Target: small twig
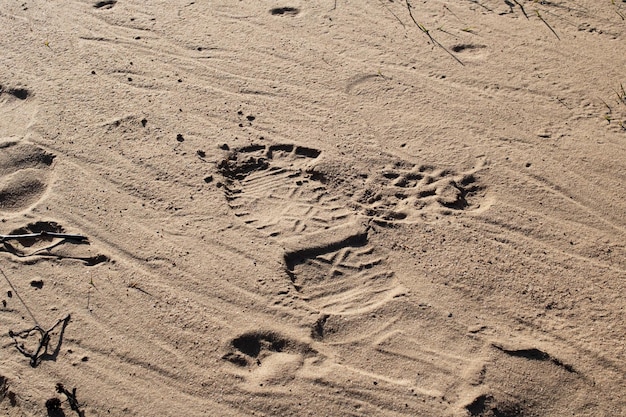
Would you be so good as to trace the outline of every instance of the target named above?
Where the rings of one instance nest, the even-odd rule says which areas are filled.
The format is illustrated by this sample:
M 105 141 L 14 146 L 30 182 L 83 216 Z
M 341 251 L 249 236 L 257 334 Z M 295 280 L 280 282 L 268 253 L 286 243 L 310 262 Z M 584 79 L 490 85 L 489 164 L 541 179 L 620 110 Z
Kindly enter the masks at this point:
M 488 11 L 491 12 L 493 12 L 493 10 L 482 4 L 479 1 L 475 0 L 467 0 L 470 1 L 472 3 L 476 4 Z
M 599 100 L 602 101 L 603 104 L 607 107 L 609 115 L 611 112 L 612 114 L 612 109 L 602 98 L 598 97 Z
M 64 318 L 59 320 L 50 328 L 46 330 L 37 325 L 32 328 L 16 333 L 10 330 L 8 335 L 13 339 L 15 346 L 19 352 L 30 359 L 30 365 L 35 368 L 39 363 L 42 357 L 47 353 L 48 345 L 50 341 L 50 333 L 60 325 L 63 323 L 63 327 L 67 326 L 71 317 L 69 314 Z M 32 353 L 27 351 L 23 344 L 18 343 L 18 338 L 25 339 L 29 337 L 34 332 L 40 333 L 40 340 L 37 349 Z
M 615 12 L 619 15 L 622 20 L 626 20 L 626 18 L 623 13 L 620 12 L 619 7 L 615 4 L 615 0 L 611 0 L 611 2 L 615 8 Z
M 457 36 L 456 35 L 452 33 L 447 31 L 448 30 L 443 29 L 443 26 L 440 27 L 435 30 L 441 31 L 439 32 L 445 33 L 455 38 L 457 38 Z
M 529 17 L 526 12 L 522 4 L 519 3 L 518 0 L 512 0 L 514 3 L 520 7 L 520 9 L 525 17 L 528 19 L 529 19 Z
M 380 4 L 391 14 L 392 14 L 397 21 L 404 27 L 402 28 L 406 28 L 406 26 L 402 20 L 385 4 L 383 0 L 379 0 Z
M 140 287 L 139 287 L 137 283 L 133 282 L 129 284 L 128 283 L 128 288 L 136 289 L 137 290 L 147 295 L 152 296 L 154 296 L 153 295 Z M 381 73 L 380 75 L 384 78 L 385 78 Z
M 599 100 L 607 107 L 608 111 L 604 116 L 604 119 L 610 124 L 612 120 L 612 116 L 611 115 L 612 113 L 612 109 L 602 98 L 598 97 Z
M 443 8 L 448 11 L 462 23 L 465 23 L 449 8 L 447 7 L 449 6 L 444 5 Z
M 549 24 L 541 15 L 538 10 L 535 10 L 536 13 L 539 18 L 550 30 L 557 38 L 559 41 L 560 39 L 560 38 L 553 28 L 549 25 Z
M 626 92 L 624 88 L 623 84 L 620 83 L 620 85 L 621 91 L 620 91 L 613 89 L 613 90 L 617 96 L 619 102 L 626 105 Z
M 80 410 L 80 405 L 77 399 L 76 394 L 77 389 L 73 388 L 71 392 L 66 389 L 62 383 L 57 383 L 56 388 L 57 392 L 66 396 L 71 409 L 77 413 L 79 417 L 84 417 L 84 411 Z
M 565 107 L 569 110 L 572 110 L 561 98 L 557 97 L 557 101 L 558 101 Z
M 474 29 L 470 27 L 466 27 L 466 28 L 459 29 L 464 32 L 476 35 L 479 33 L 474 30 Z
M 417 21 L 413 15 L 411 8 L 412 8 L 411 4 L 410 4 L 409 0 L 405 0 L 408 12 L 411 19 L 414 23 L 430 40 L 433 44 L 441 48 L 460 64 L 464 66 L 464 63 L 444 46 L 432 37 L 429 31 L 426 27 L 419 23 Z

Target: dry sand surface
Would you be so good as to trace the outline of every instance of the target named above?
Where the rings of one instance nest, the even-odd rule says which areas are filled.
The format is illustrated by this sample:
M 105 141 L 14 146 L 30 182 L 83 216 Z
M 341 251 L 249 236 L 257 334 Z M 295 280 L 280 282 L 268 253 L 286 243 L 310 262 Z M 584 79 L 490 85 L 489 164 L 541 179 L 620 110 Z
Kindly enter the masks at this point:
M 506 0 L 412 1 L 400 0 L 154 0 L 0 0 L 0 235 L 0 415 L 13 416 L 626 416 L 626 198 L 626 3 L 622 0 Z

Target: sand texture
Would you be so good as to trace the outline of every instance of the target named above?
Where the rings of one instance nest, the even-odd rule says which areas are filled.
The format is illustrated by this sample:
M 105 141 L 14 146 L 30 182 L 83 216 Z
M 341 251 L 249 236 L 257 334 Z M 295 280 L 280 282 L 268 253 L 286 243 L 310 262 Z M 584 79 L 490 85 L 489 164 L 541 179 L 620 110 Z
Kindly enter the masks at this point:
M 430 0 L 167 0 L 0 0 L 0 407 L 0 415 L 15 416 L 537 416 L 626 416 L 626 3 L 622 0 Z

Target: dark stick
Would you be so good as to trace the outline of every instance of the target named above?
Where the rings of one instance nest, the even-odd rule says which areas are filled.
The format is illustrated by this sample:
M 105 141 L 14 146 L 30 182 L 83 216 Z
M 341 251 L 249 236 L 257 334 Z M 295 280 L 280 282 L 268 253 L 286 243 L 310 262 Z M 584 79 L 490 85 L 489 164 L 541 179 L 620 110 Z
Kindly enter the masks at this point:
M 560 39 L 560 38 L 553 28 L 549 25 L 549 24 L 541 15 L 538 10 L 535 10 L 536 13 L 538 17 L 549 29 L 556 37 L 559 41 Z
M 15 240 L 32 238 L 43 237 L 52 237 L 68 239 L 82 241 L 87 240 L 86 236 L 70 234 L 51 232 L 42 231 L 42 232 L 28 234 L 12 235 L 0 235 L 0 243 L 9 240 Z
M 382 1 L 384 0 L 379 0 L 379 1 L 383 7 L 385 7 L 395 18 L 405 29 L 406 27 L 406 26 L 398 16 Z
M 10 330 L 8 335 L 13 339 L 16 349 L 26 357 L 30 358 L 30 365 L 33 367 L 37 367 L 43 355 L 47 354 L 48 345 L 50 341 L 50 333 L 62 323 L 66 326 L 69 322 L 71 317 L 69 314 L 64 318 L 59 320 L 50 328 L 46 330 L 37 325 L 32 328 L 16 333 Z M 31 353 L 26 350 L 23 345 L 20 345 L 17 338 L 27 338 L 32 332 L 36 332 L 40 334 L 40 339 L 39 344 L 34 353 Z
M 76 397 L 76 393 L 77 389 L 73 388 L 71 392 L 66 389 L 62 383 L 58 383 L 56 387 L 57 392 L 66 396 L 71 409 L 77 413 L 79 417 L 84 417 L 84 412 L 80 409 L 80 405 Z
M 457 18 L 460 22 L 464 23 L 452 10 L 445 5 L 444 4 L 444 9 L 448 10 L 453 16 Z
M 517 0 L 513 0 L 513 2 L 519 6 L 522 12 L 527 19 L 529 19 L 529 18 L 522 4 L 520 4 Z

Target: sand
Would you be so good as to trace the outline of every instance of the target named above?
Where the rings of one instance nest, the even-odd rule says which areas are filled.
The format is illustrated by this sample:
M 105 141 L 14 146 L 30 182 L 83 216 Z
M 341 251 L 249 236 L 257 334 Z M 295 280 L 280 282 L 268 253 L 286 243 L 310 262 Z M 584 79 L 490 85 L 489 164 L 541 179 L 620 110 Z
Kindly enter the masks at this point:
M 626 3 L 594 0 L 520 1 L 481 0 L 437 1 L 395 0 L 97 1 L 0 0 L 0 235 L 0 414 L 10 416 L 615 416 L 626 415 L 625 301 L 626 271 L 626 92 Z

